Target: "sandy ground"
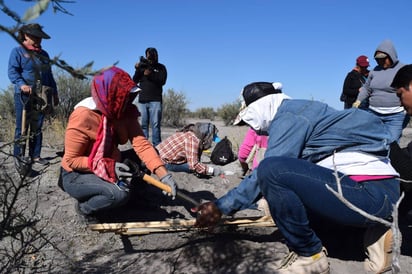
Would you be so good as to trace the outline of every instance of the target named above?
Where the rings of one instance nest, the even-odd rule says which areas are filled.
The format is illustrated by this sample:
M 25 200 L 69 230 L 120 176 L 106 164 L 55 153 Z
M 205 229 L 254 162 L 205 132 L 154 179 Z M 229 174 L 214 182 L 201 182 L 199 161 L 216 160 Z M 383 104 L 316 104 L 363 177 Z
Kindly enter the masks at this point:
M 42 171 L 40 166 L 33 166 L 40 174 L 33 178 L 31 190 L 26 193 L 25 199 L 33 200 L 37 191 L 39 200 L 37 213 L 41 219 L 39 226 L 44 226 L 44 231 L 50 240 L 44 249 L 28 259 L 28 263 L 42 265 L 48 269 L 47 273 L 274 273 L 270 266 L 278 264 L 287 251 L 280 234 L 275 227 L 245 228 L 219 227 L 212 233 L 191 229 L 183 232 L 153 233 L 142 235 L 122 236 L 111 232 L 101 233 L 89 230 L 82 219 L 77 216 L 74 209 L 75 201 L 67 194 L 58 188 L 57 181 L 60 159 L 58 155 L 59 150 L 45 147 L 42 156 L 51 161 L 51 165 Z M 160 190 L 141 181 L 136 187 L 131 200 L 127 206 L 100 216 L 100 221 L 105 223 L 116 222 L 159 221 L 178 219 L 194 219 L 189 209 L 191 205 L 179 199 L 173 201 L 162 195 Z M 335 227 L 329 224 L 323 224 L 316 230 L 328 249 L 331 268 L 331 273 L 363 273 L 362 231 L 351 228 Z M 180 190 L 198 201 L 212 200 L 219 197 L 238 184 L 241 179 L 241 169 L 236 161 L 223 167 L 224 170 L 232 171 L 234 175 L 227 175 L 225 181 L 221 178 L 199 178 L 191 174 L 173 173 Z M 401 226 L 403 237 L 402 254 L 400 259 L 401 273 L 412 273 L 412 221 L 402 217 Z M 216 122 L 221 137 L 228 136 L 232 141 L 236 152 L 247 129 L 246 127 L 225 127 L 220 121 Z M 235 217 L 254 216 L 262 216 L 262 212 L 255 210 L 246 210 L 236 214 Z M 13 175 L 14 169 L 11 159 L 6 159 L 4 164 Z M 174 129 L 164 128 L 163 137 L 173 133 Z M 411 138 L 412 132 L 408 129 L 402 142 Z M 205 162 L 209 162 L 206 152 L 201 159 Z

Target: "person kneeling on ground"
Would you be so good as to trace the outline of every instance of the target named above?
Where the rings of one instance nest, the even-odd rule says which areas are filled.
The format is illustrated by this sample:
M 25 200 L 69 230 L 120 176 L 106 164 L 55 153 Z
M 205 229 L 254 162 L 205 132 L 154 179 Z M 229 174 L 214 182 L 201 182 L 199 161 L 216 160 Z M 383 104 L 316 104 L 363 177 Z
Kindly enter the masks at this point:
M 80 214 L 91 216 L 99 211 L 120 206 L 127 202 L 129 195 L 127 177 L 131 177 L 130 168 L 122 162 L 120 151 L 117 146 L 130 141 L 134 151 L 145 164 L 147 169 L 156 174 L 162 182 L 171 187 L 171 197 L 176 195 L 176 184 L 171 174 L 167 170 L 152 144 L 146 138 L 137 120 L 139 113 L 133 102 L 139 91 L 138 87 L 126 72 L 116 67 L 112 67 L 93 77 L 91 88 L 91 97 L 85 99 L 78 104 L 70 115 L 65 135 L 64 155 L 62 161 L 62 184 L 65 191 L 78 200 L 77 210 Z
M 201 162 L 201 156 L 203 151 L 211 148 L 213 142 L 218 139 L 217 133 L 218 131 L 215 125 L 211 123 L 200 123 L 189 124 L 166 139 L 156 146 L 161 159 L 165 163 L 168 170 L 176 172 L 180 172 L 195 173 L 196 175 L 219 176 L 223 174 L 223 171 L 218 167 L 207 165 Z
M 370 271 L 381 272 L 390 268 L 391 260 L 392 230 L 365 217 L 349 208 L 338 199 L 326 186 L 337 192 L 338 187 L 334 172 L 336 167 L 343 191 L 343 196 L 350 202 L 367 213 L 386 220 L 391 220 L 393 206 L 400 197 L 398 174 L 390 164 L 388 157 L 390 134 L 380 119 L 365 111 L 357 109 L 338 111 L 323 103 L 311 100 L 299 100 L 291 99 L 283 93 L 274 94 L 244 90 L 242 94 L 247 107 L 239 113 L 241 119 L 259 134 L 269 136 L 268 146 L 264 158 L 253 172 L 242 180 L 240 184 L 215 201 L 204 203 L 194 209 L 198 214 L 195 226 L 202 227 L 214 227 L 224 214 L 228 215 L 250 207 L 262 194 L 268 202 L 271 214 L 288 247 L 290 252 L 282 261 L 267 267 L 276 269 L 277 273 L 329 273 L 330 269 L 325 248 L 313 229 L 309 225 L 308 211 L 339 224 L 362 227 L 366 227 L 364 244 L 368 254 L 364 267 Z

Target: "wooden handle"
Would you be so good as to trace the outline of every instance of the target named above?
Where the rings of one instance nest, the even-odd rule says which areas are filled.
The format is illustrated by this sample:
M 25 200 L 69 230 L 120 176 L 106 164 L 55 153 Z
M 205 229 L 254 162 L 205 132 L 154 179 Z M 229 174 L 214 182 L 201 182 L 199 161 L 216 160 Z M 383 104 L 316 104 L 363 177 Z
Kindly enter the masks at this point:
M 143 180 L 152 185 L 162 190 L 167 192 L 168 193 L 172 193 L 171 188 L 169 185 L 165 184 L 146 174 L 143 175 Z M 200 203 L 183 193 L 178 190 L 176 192 L 176 196 L 181 199 L 191 203 L 192 204 L 197 207 Z
M 21 135 L 24 136 L 26 135 L 26 124 L 27 114 L 27 110 L 25 109 L 25 105 L 22 112 L 22 123 L 21 127 L 22 127 L 21 131 Z
M 146 174 L 144 174 L 143 179 L 145 181 L 150 184 L 151 184 L 160 189 L 167 192 L 167 193 L 171 193 L 171 187 L 169 185 L 165 184 Z

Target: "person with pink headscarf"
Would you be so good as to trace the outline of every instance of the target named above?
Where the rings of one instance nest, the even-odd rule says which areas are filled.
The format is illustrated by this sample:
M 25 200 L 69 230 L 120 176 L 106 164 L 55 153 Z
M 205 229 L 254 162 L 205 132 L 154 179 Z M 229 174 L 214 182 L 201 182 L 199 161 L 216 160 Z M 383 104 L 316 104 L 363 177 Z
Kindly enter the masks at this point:
M 65 191 L 78 200 L 76 211 L 87 217 L 93 216 L 96 212 L 120 206 L 127 202 L 129 195 L 128 183 L 124 178 L 132 175 L 129 167 L 122 162 L 122 155 L 118 147 L 119 144 L 131 143 L 135 156 L 143 162 L 148 170 L 156 175 L 164 183 L 170 186 L 172 191 L 171 196 L 176 196 L 176 184 L 171 174 L 167 170 L 152 144 L 146 138 L 138 121 L 139 113 L 136 106 L 132 103 L 140 89 L 126 72 L 116 67 L 110 67 L 94 77 L 91 86 L 91 97 L 85 99 L 76 105 L 74 110 L 70 115 L 65 135 L 64 155 L 62 161 L 62 186 Z
M 253 170 L 257 167 L 259 163 L 263 158 L 264 152 L 266 151 L 268 139 L 268 136 L 259 135 L 251 128 L 249 128 L 246 134 L 242 143 L 239 148 L 238 155 L 238 159 L 244 173 L 245 175 L 249 171 Z M 250 165 L 251 162 L 251 167 Z

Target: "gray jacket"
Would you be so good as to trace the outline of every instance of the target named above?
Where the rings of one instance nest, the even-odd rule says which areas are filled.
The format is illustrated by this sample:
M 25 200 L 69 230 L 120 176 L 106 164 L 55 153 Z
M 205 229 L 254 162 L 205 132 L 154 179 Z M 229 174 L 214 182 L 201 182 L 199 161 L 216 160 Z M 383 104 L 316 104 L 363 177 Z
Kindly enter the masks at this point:
M 404 64 L 399 61 L 398 58 L 397 53 L 392 42 L 389 40 L 384 40 L 377 48 L 374 55 L 375 57 L 376 51 L 380 51 L 388 54 L 391 59 L 393 63 L 392 67 L 385 69 L 378 65 L 370 72 L 368 78 L 363 86 L 361 88 L 357 100 L 362 101 L 367 98 L 369 98 L 369 105 L 372 107 L 396 107 L 401 106 L 400 100 L 396 94 L 396 90 L 390 86 L 394 76 L 397 72 Z

